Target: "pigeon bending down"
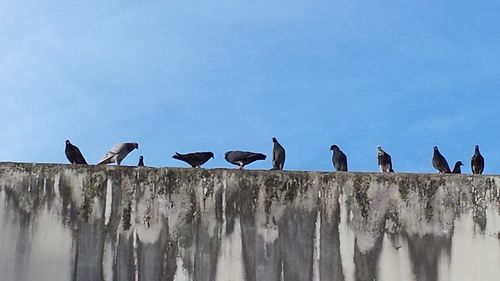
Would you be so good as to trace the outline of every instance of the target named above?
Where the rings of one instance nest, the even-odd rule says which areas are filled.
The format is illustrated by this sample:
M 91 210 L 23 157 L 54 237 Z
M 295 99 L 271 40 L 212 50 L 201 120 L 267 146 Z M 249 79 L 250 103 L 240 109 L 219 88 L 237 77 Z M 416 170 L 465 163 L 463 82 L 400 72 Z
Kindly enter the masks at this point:
M 114 162 L 119 166 L 123 160 L 129 153 L 135 149 L 138 149 L 138 143 L 119 143 L 121 144 L 116 144 L 111 150 L 106 153 L 103 157 L 97 164 L 98 165 L 105 164 L 109 164 Z
M 277 140 L 274 136 L 272 139 L 273 143 L 273 158 L 272 165 L 273 165 L 272 169 L 275 170 L 283 170 L 284 165 L 285 161 L 285 150 Z
M 240 169 L 243 169 L 244 166 L 258 160 L 264 160 L 266 159 L 266 155 L 261 153 L 257 153 L 244 151 L 229 151 L 225 153 L 225 160 L 232 164 L 239 166 Z
M 392 167 L 392 163 L 391 156 L 380 147 L 382 146 L 378 146 L 377 148 L 378 160 L 378 165 L 381 172 L 394 172 Z
M 451 173 L 457 174 L 461 174 L 461 166 L 465 165 L 460 161 L 457 161 L 455 164 L 453 169 Z
M 144 166 L 144 162 L 142 154 L 139 158 L 139 160 L 137 166 L 142 167 Z
M 66 143 L 65 152 L 67 158 L 71 164 L 87 164 L 86 160 L 85 159 L 77 146 L 71 144 L 69 140 L 66 140 L 65 143 Z
M 477 145 L 475 145 L 475 151 L 473 156 L 471 160 L 471 165 L 472 173 L 481 175 L 483 173 L 484 167 L 484 159 L 480 152 L 479 151 L 479 146 Z
M 176 152 L 172 157 L 172 158 L 180 160 L 186 162 L 194 168 L 199 168 L 211 158 L 214 158 L 214 154 L 211 152 L 196 152 L 192 153 L 182 154 Z
M 451 172 L 448 164 L 445 158 L 439 151 L 437 146 L 434 146 L 434 152 L 432 160 L 432 164 L 435 169 L 438 170 L 439 173 L 449 173 Z
M 348 171 L 347 158 L 346 156 L 340 149 L 337 145 L 331 145 L 330 150 L 333 151 L 332 159 L 333 165 L 336 171 Z

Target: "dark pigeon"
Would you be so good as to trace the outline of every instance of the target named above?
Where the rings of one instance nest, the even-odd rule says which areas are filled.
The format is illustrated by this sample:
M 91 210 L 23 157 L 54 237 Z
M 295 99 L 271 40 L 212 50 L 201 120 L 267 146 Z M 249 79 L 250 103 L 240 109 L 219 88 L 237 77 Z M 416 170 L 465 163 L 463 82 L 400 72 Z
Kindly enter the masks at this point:
M 176 152 L 172 157 L 172 158 L 186 162 L 194 168 L 199 168 L 211 158 L 214 158 L 214 154 L 211 152 L 196 152 L 192 153 L 182 154 Z
M 257 153 L 244 151 L 229 151 L 225 153 L 225 160 L 232 164 L 239 166 L 240 169 L 243 169 L 243 167 L 255 161 L 260 160 L 264 160 L 266 159 L 266 155 L 261 153 Z
M 283 170 L 284 165 L 285 161 L 285 150 L 277 140 L 274 136 L 272 139 L 273 143 L 273 160 L 272 162 L 273 168 L 271 169 L 276 170 Z
M 65 152 L 67 158 L 71 164 L 87 164 L 87 163 L 84 157 L 77 146 L 71 144 L 69 140 L 66 140 L 65 143 L 66 143 Z
M 451 173 L 449 166 L 445 158 L 439 151 L 437 146 L 434 146 L 434 152 L 432 160 L 432 164 L 435 169 L 438 170 L 439 173 Z
M 331 145 L 330 150 L 333 151 L 332 160 L 334 167 L 336 171 L 348 171 L 347 158 L 346 156 L 340 149 L 337 145 Z
M 144 166 L 144 162 L 142 154 L 139 158 L 139 160 L 137 166 L 142 167 Z
M 119 143 L 121 144 L 117 144 L 109 151 L 108 151 L 98 163 L 97 165 L 105 164 L 109 164 L 114 162 L 119 166 L 123 160 L 129 153 L 135 149 L 138 149 L 138 143 Z
M 382 146 L 378 146 L 377 148 L 378 160 L 378 165 L 381 172 L 394 172 L 392 167 L 392 163 L 391 156 L 380 147 Z
M 461 161 L 457 161 L 455 164 L 453 169 L 451 173 L 457 174 L 461 174 L 461 166 L 463 166 L 463 163 Z
M 473 156 L 471 160 L 471 165 L 472 173 L 481 175 L 483 173 L 484 167 L 484 159 L 479 150 L 479 146 L 477 145 L 475 145 L 475 151 Z

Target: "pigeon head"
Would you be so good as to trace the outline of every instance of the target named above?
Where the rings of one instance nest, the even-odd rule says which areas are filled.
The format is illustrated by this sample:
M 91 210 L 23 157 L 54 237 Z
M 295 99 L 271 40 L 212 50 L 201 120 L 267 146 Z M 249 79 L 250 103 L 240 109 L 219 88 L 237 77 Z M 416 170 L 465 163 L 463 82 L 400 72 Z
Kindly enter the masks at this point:
M 479 145 L 475 145 L 474 147 L 477 152 L 479 149 Z
M 434 146 L 434 150 L 435 152 L 439 152 L 438 147 L 436 146 Z
M 139 160 L 143 160 L 143 156 L 141 155 L 139 158 Z
M 383 155 L 384 153 L 384 151 L 383 151 L 381 146 L 379 146 L 381 145 L 377 146 L 377 149 L 378 155 Z
M 224 157 L 227 161 L 227 157 L 230 151 L 226 152 L 225 153 Z
M 65 141 L 66 145 L 69 145 L 71 143 L 69 142 L 71 141 L 67 140 Z
M 139 148 L 138 143 L 134 142 L 135 143 L 124 143 L 124 145 L 127 151 L 130 152 L 134 150 L 134 149 L 138 149 Z
M 214 154 L 211 152 L 207 155 L 210 155 L 210 158 L 216 159 L 214 157 Z
M 277 143 L 278 142 L 276 138 L 274 136 L 272 139 L 273 143 Z
M 330 150 L 336 151 L 340 150 L 338 146 L 336 145 L 331 145 Z
M 456 161 L 458 162 L 456 164 L 460 166 L 461 166 L 465 165 L 460 161 Z

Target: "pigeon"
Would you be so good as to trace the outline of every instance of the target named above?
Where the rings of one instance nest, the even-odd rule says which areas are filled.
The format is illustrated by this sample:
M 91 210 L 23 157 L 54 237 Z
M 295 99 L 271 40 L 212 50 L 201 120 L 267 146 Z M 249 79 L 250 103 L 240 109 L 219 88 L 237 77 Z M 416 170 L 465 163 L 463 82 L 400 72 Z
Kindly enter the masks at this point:
M 451 173 L 457 174 L 461 174 L 461 168 L 459 167 L 463 166 L 463 163 L 461 161 L 457 161 L 455 164 L 455 165 Z
M 71 164 L 87 164 L 87 163 L 84 157 L 77 146 L 71 144 L 69 140 L 66 140 L 65 143 L 66 143 L 65 152 L 67 158 Z
M 392 168 L 392 163 L 391 156 L 382 149 L 381 146 L 379 146 L 377 147 L 378 155 L 378 165 L 380 169 L 381 172 L 394 172 Z
M 434 146 L 434 152 L 432 160 L 432 164 L 435 169 L 438 170 L 439 173 L 449 173 L 451 172 L 448 164 L 445 158 L 439 151 L 437 146 Z
M 341 151 L 337 145 L 331 145 L 330 150 L 333 151 L 332 160 L 334 167 L 336 171 L 348 171 L 347 158 L 345 154 Z
M 481 175 L 483 173 L 484 167 L 484 159 L 480 152 L 479 151 L 479 146 L 477 145 L 475 145 L 475 149 L 474 154 L 471 160 L 471 165 L 472 173 Z
M 261 153 L 257 153 L 244 151 L 229 151 L 225 153 L 225 160 L 232 164 L 239 166 L 240 169 L 243 169 L 244 166 L 258 160 L 264 160 L 266 159 L 266 155 Z
M 180 160 L 186 162 L 194 168 L 199 168 L 211 158 L 214 158 L 214 154 L 211 152 L 196 152 L 192 153 L 182 154 L 176 152 L 172 157 L 172 158 Z
M 144 162 L 142 154 L 139 158 L 139 160 L 137 166 L 142 167 L 144 166 Z
M 97 164 L 98 165 L 105 164 L 109 164 L 114 162 L 119 166 L 124 158 L 132 151 L 135 149 L 138 149 L 138 143 L 119 143 L 121 144 L 116 144 L 111 150 L 106 153 L 103 157 Z
M 272 162 L 273 168 L 271 169 L 276 170 L 283 170 L 284 165 L 285 161 L 285 150 L 280 144 L 274 136 L 272 139 L 274 145 L 273 146 L 273 160 Z

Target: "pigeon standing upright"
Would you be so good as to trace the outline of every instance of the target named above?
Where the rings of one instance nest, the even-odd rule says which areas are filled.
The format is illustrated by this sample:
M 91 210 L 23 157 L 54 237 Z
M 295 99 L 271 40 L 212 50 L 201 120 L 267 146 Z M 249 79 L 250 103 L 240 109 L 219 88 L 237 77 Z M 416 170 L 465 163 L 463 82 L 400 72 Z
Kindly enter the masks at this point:
M 137 166 L 142 167 L 144 166 L 144 160 L 142 155 L 140 155 L 139 160 Z
M 272 139 L 273 143 L 273 158 L 272 165 L 273 165 L 272 169 L 275 170 L 283 170 L 284 165 L 285 161 L 285 150 L 277 140 L 274 136 Z
M 138 143 L 133 142 L 135 143 L 124 143 L 116 144 L 111 150 L 106 153 L 103 157 L 97 164 L 98 165 L 105 164 L 109 164 L 114 162 L 119 166 L 123 160 L 129 153 L 135 149 L 138 149 Z
M 463 163 L 461 161 L 457 161 L 455 164 L 453 169 L 451 173 L 457 174 L 461 174 L 461 166 L 463 166 Z
M 348 171 L 347 158 L 346 156 L 340 149 L 337 145 L 331 145 L 330 150 L 333 151 L 332 159 L 333 165 L 336 171 Z
M 66 143 L 65 152 L 67 158 L 71 164 L 87 164 L 86 160 L 85 159 L 77 146 L 71 144 L 69 140 L 65 140 L 65 145 Z
M 261 153 L 257 153 L 245 151 L 229 151 L 225 153 L 225 160 L 234 165 L 238 165 L 240 169 L 243 169 L 245 165 L 247 165 L 255 161 L 260 160 L 264 160 L 266 159 L 266 155 Z
M 479 150 L 479 145 L 475 145 L 475 149 L 474 154 L 471 160 L 471 165 L 472 173 L 481 175 L 483 173 L 484 167 L 484 159 Z
M 196 152 L 192 153 L 182 154 L 176 152 L 172 157 L 172 158 L 180 160 L 186 162 L 194 168 L 199 168 L 211 158 L 214 158 L 214 154 L 211 152 Z
M 381 172 L 394 172 L 392 167 L 392 163 L 391 156 L 380 147 L 382 146 L 378 146 L 377 148 L 378 160 L 378 165 Z
M 432 164 L 435 169 L 438 170 L 439 173 L 449 173 L 451 172 L 448 164 L 445 158 L 439 151 L 437 146 L 434 146 L 434 152 L 432 160 Z

